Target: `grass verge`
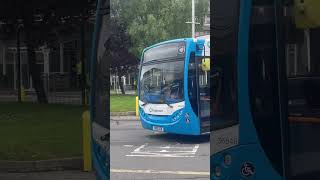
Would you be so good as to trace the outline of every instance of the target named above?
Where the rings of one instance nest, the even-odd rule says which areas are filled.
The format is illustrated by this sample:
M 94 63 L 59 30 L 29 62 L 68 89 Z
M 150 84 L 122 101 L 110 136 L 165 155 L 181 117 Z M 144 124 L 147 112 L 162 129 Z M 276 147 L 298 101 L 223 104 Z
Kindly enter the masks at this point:
M 37 160 L 61 158 L 80 156 L 82 155 L 82 123 L 81 119 L 82 111 L 82 107 L 73 105 L 56 105 L 24 103 L 20 104 L 16 103 L 0 103 L 0 160 Z
M 110 111 L 113 112 L 120 112 L 135 111 L 135 100 L 136 96 L 134 95 L 111 95 L 110 98 Z

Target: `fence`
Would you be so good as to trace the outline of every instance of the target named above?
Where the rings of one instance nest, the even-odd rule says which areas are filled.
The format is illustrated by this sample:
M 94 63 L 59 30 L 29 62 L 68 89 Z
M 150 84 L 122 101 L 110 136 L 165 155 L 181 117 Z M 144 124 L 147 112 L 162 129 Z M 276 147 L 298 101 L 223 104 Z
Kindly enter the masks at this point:
M 46 74 L 42 73 L 42 79 L 44 90 L 48 100 L 48 103 L 55 104 L 82 104 L 83 100 L 84 101 L 88 102 L 82 98 L 82 90 L 83 90 L 81 82 L 81 76 L 71 73 L 52 73 Z M 37 95 L 34 89 L 32 80 L 30 80 L 27 85 L 24 83 L 22 83 L 22 100 L 26 102 L 37 102 Z M 16 87 L 16 89 L 8 88 L 2 88 L 0 91 L 0 102 L 18 102 L 18 91 Z
M 126 94 L 136 94 L 137 90 L 137 76 L 138 70 L 135 69 L 135 70 L 128 72 L 123 76 L 121 78 L 121 82 L 119 77 L 116 72 L 115 74 L 114 72 L 110 74 L 110 93 L 113 94 L 121 94 L 120 82 L 121 84 L 122 83 L 125 93 Z

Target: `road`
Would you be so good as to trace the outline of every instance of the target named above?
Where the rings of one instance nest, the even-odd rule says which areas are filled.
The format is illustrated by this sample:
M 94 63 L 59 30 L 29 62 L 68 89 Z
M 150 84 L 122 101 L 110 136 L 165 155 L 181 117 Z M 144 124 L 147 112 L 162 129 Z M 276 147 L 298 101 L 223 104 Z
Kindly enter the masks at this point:
M 0 180 L 96 180 L 94 173 L 89 173 L 77 171 L 53 171 L 51 172 L 43 172 L 23 173 L 0 173 Z
M 197 179 L 202 180 L 209 179 L 209 158 L 210 152 L 209 135 L 197 136 L 187 136 L 158 133 L 143 129 L 139 121 L 122 119 L 118 121 L 111 119 L 111 180 L 134 180 L 167 179 Z

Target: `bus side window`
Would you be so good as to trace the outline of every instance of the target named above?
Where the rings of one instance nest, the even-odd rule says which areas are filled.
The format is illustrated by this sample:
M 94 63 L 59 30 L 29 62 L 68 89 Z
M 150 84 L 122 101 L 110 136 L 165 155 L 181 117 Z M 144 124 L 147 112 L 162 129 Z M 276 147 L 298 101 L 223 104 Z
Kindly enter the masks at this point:
M 188 66 L 188 92 L 189 98 L 193 111 L 198 115 L 197 97 L 197 82 L 196 69 L 195 58 L 195 54 L 193 51 L 190 55 L 190 60 Z

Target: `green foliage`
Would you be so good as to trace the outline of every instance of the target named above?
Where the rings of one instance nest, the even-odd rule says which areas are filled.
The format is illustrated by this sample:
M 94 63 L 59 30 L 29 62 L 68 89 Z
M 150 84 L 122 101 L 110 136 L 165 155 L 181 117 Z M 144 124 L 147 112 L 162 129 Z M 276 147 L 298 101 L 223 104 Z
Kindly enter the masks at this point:
M 187 21 L 191 21 L 191 0 L 112 0 L 111 5 L 113 17 L 117 18 L 120 23 L 124 24 L 132 42 L 133 47 L 129 50 L 137 56 L 139 56 L 144 48 L 153 44 L 166 40 L 180 38 L 191 37 L 191 24 L 186 24 Z M 204 17 L 208 12 L 209 0 L 195 0 L 197 22 L 201 24 L 196 26 L 196 30 L 201 30 L 203 25 Z

